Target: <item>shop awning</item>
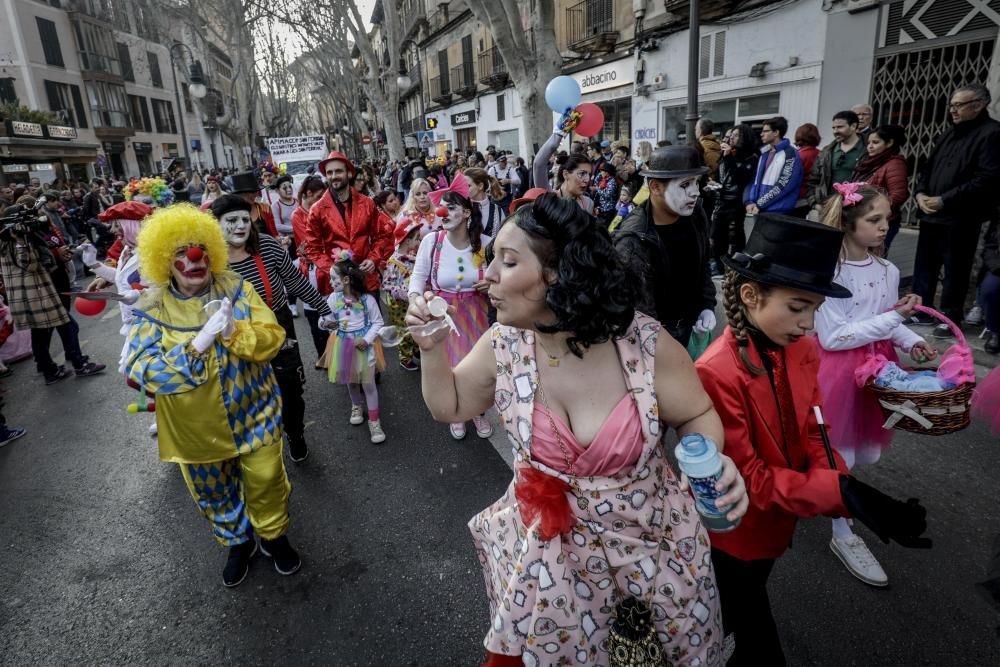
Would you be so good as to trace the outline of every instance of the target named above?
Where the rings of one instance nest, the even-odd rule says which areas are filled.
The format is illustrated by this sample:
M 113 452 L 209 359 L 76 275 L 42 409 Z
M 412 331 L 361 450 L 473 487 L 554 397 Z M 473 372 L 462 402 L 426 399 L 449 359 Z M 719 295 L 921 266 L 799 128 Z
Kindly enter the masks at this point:
M 18 161 L 20 160 L 31 161 L 37 160 L 70 162 L 74 163 L 95 161 L 100 145 L 95 143 L 55 141 L 40 139 L 30 139 L 15 137 L 0 137 L 0 158 Z

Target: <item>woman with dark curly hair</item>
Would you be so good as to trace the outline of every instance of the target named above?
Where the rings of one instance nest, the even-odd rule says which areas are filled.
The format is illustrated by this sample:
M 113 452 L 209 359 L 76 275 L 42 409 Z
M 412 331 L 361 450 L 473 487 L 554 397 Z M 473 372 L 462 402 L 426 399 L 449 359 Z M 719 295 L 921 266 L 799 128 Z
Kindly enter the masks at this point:
M 667 664 L 720 664 L 721 624 L 707 537 L 683 479 L 669 466 L 660 443 L 665 425 L 681 434 L 701 433 L 721 444 L 724 430 L 685 350 L 654 320 L 635 312 L 632 282 L 609 237 L 577 204 L 550 192 L 520 208 L 501 229 L 493 245 L 494 256 L 485 275 L 490 299 L 497 309 L 498 322 L 455 369 L 450 368 L 441 345 L 448 330 L 414 338 L 422 350 L 422 396 L 435 419 L 454 423 L 495 404 L 516 454 L 516 475 L 504 496 L 469 522 L 485 574 L 492 616 L 485 642 L 489 665 L 557 664 L 624 664 L 608 655 L 610 621 L 623 619 L 617 606 L 642 605 L 651 610 L 655 636 Z M 719 507 L 733 506 L 727 516 L 734 521 L 747 510 L 746 491 L 732 461 L 724 456 Z M 412 299 L 406 322 L 413 327 L 433 321 L 424 295 Z

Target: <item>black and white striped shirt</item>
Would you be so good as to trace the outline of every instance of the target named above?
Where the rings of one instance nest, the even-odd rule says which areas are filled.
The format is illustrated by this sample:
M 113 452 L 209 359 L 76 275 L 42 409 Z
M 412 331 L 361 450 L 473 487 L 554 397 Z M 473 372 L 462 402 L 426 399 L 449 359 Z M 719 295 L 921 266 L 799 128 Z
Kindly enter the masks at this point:
M 331 312 L 324 298 L 293 265 L 285 248 L 271 236 L 262 233 L 259 237 L 259 254 L 271 285 L 272 297 L 271 309 L 277 312 L 286 306 L 288 302 L 287 293 L 309 304 L 322 315 L 329 315 Z M 260 275 L 256 261 L 252 256 L 231 264 L 231 268 L 252 284 L 259 297 L 266 302 L 266 291 L 264 281 Z

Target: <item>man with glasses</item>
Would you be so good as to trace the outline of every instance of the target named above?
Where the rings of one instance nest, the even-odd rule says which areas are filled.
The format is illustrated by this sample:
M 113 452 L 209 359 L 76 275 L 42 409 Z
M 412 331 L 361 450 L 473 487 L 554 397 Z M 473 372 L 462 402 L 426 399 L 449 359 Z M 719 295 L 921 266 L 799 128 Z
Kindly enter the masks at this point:
M 856 114 L 859 120 L 858 125 L 857 132 L 862 141 L 862 145 L 867 145 L 868 137 L 874 129 L 873 120 L 873 110 L 871 106 L 867 104 L 860 104 L 851 107 L 851 111 Z
M 915 199 L 919 209 L 920 230 L 914 267 L 913 288 L 926 305 L 933 306 L 940 270 L 944 268 L 940 311 L 956 322 L 961 319 L 982 223 L 995 217 L 1000 197 L 1000 123 L 990 117 L 987 108 L 992 100 L 989 90 L 981 84 L 968 84 L 957 88 L 950 98 L 949 113 L 953 126 L 938 138 L 917 183 Z M 939 326 L 933 335 L 943 338 L 952 335 L 946 326 Z
M 788 121 L 783 117 L 777 116 L 764 123 L 760 136 L 763 146 L 755 177 L 744 195 L 744 203 L 746 211 L 749 215 L 756 215 L 761 212 L 784 213 L 792 211 L 795 207 L 803 177 L 801 161 L 796 150 L 785 136 L 788 129 Z

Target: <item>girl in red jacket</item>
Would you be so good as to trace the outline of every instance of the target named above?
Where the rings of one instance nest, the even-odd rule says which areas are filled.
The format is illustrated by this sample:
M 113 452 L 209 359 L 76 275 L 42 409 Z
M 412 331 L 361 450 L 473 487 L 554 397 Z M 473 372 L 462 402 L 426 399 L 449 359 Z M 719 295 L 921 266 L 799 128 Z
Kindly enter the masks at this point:
M 919 538 L 926 528 L 925 511 L 916 500 L 898 502 L 848 475 L 842 458 L 826 444 L 813 406 L 822 407 L 818 379 L 819 358 L 815 340 L 807 334 L 813 329 L 815 313 L 826 297 L 850 297 L 850 291 L 833 282 L 843 236 L 841 231 L 781 215 L 761 214 L 744 251 L 723 260 L 729 269 L 724 284 L 724 296 L 729 325 L 721 337 L 710 346 L 695 366 L 725 426 L 726 454 L 732 457 L 746 482 L 751 506 L 736 530 L 712 536 L 712 553 L 721 600 L 724 630 L 736 644 L 729 666 L 785 664 L 765 585 L 776 559 L 789 547 L 798 517 L 822 516 L 853 516 L 869 526 L 884 542 L 891 538 L 905 546 L 929 546 L 929 540 Z

